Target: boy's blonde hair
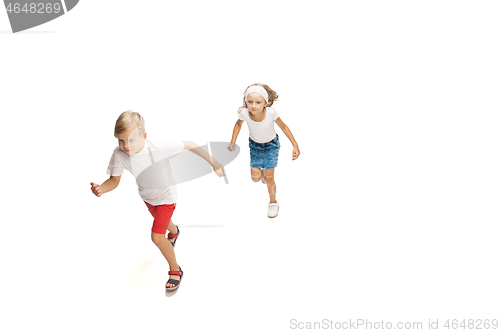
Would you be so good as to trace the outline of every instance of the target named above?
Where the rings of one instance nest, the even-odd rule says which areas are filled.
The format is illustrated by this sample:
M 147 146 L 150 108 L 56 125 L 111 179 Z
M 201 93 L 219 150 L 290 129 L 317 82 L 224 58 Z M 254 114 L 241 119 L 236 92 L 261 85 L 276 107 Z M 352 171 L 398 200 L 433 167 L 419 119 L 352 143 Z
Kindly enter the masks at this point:
M 141 135 L 145 133 L 145 122 L 143 117 L 139 113 L 130 111 L 124 111 L 118 118 L 115 125 L 114 135 L 116 136 L 126 131 L 130 130 L 139 129 Z
M 265 84 L 258 83 L 250 85 L 246 88 L 243 94 L 245 94 L 245 93 L 249 87 L 254 86 L 259 86 L 263 88 L 267 91 L 268 95 L 268 100 L 267 107 L 269 107 L 273 105 L 274 101 L 278 100 L 279 95 L 267 85 Z M 247 108 L 246 100 L 244 96 L 243 98 L 243 106 L 242 106 L 238 109 L 238 113 L 239 113 L 245 108 Z

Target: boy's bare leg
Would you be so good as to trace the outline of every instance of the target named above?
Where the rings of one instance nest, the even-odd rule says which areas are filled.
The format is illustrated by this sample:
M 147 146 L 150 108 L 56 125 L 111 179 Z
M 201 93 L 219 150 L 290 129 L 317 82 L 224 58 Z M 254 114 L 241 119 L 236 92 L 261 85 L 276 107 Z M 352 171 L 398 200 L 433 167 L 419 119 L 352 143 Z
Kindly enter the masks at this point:
M 153 243 L 157 246 L 169 264 L 170 270 L 175 271 L 179 271 L 179 266 L 176 260 L 175 253 L 170 241 L 167 239 L 165 234 L 159 234 L 152 232 L 151 235 Z M 174 275 L 170 275 L 170 279 L 180 280 L 180 276 Z M 173 284 L 167 283 L 166 286 L 167 288 L 173 286 Z M 173 224 L 170 222 L 169 227 Z
M 176 234 L 177 232 L 177 228 L 175 224 L 174 224 L 172 220 L 170 220 L 170 222 L 168 226 L 168 231 L 173 234 Z
M 168 231 L 173 235 L 177 234 L 178 232 L 178 230 L 176 226 L 171 219 L 170 222 L 168 226 Z M 175 239 L 170 239 L 172 240 L 169 240 L 172 244 Z
M 267 185 L 270 198 L 270 203 L 276 203 L 276 185 L 274 179 L 274 170 L 276 169 L 264 169 L 264 173 L 266 184 Z

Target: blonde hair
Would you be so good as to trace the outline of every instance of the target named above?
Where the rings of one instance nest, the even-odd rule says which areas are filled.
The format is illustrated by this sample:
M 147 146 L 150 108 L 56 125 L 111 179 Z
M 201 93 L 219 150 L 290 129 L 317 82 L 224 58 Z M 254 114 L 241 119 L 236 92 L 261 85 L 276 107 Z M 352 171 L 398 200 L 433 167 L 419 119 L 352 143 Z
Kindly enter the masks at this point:
M 273 105 L 274 101 L 278 100 L 279 95 L 267 85 L 265 84 L 257 83 L 249 86 L 245 89 L 244 94 L 250 86 L 259 86 L 263 88 L 267 91 L 268 95 L 268 102 L 266 106 L 269 107 Z M 244 96 L 243 99 L 243 105 L 238 109 L 238 113 L 239 113 L 245 108 L 247 108 L 246 100 Z
M 126 131 L 130 130 L 139 129 L 141 135 L 145 133 L 145 121 L 143 117 L 139 113 L 130 111 L 124 111 L 118 118 L 115 125 L 114 133 L 115 137 L 120 134 Z

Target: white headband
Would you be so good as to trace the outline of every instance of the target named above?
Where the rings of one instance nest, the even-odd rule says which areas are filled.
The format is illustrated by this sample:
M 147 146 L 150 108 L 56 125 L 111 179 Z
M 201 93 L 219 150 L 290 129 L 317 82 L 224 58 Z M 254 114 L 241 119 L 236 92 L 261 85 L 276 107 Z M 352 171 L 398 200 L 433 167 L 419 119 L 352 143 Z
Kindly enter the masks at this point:
M 254 93 L 254 92 L 259 94 L 265 99 L 266 103 L 269 103 L 268 98 L 268 94 L 266 90 L 263 87 L 255 85 L 254 86 L 250 86 L 245 92 L 245 101 L 247 101 L 247 97 L 250 93 Z

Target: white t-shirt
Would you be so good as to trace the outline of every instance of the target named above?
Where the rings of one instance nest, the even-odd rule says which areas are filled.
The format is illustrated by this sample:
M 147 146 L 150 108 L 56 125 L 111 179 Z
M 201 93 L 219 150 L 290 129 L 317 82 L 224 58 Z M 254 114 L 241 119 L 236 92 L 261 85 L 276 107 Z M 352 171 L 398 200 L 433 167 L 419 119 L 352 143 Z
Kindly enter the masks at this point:
M 119 147 L 115 148 L 108 166 L 107 173 L 112 176 L 121 176 L 124 169 L 130 171 L 136 179 L 145 169 L 153 164 L 149 151 L 151 152 L 154 162 L 160 161 L 170 156 L 175 155 L 184 150 L 184 145 L 183 141 L 152 142 L 147 139 L 144 148 L 139 152 L 131 156 L 126 155 Z M 177 189 L 175 185 L 171 185 L 161 189 L 142 188 L 139 184 L 138 186 L 139 194 L 143 200 L 152 205 L 172 204 L 177 202 Z
M 266 107 L 266 111 L 265 119 L 260 122 L 253 121 L 249 116 L 249 112 L 247 108 L 242 109 L 239 115 L 238 119 L 246 121 L 248 125 L 250 138 L 255 141 L 261 143 L 265 143 L 275 139 L 276 133 L 274 126 L 274 121 L 279 117 L 279 113 L 274 109 L 270 107 Z

